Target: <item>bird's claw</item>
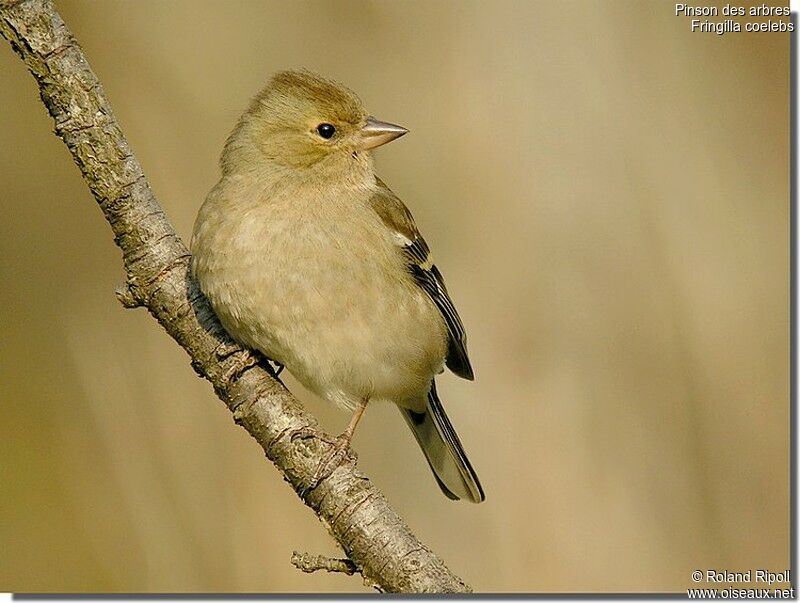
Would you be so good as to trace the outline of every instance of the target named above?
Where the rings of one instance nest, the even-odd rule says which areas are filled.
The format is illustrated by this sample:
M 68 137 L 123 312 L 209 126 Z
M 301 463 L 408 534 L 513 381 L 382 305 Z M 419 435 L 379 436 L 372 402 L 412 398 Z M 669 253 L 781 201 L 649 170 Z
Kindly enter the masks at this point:
M 223 382 L 231 385 L 241 376 L 244 371 L 250 367 L 255 366 L 258 362 L 258 358 L 249 350 L 243 348 L 239 348 L 229 353 L 223 358 L 231 359 L 224 371 L 221 378 Z
M 304 427 L 293 430 L 290 434 L 290 441 L 293 442 L 299 439 L 317 439 L 333 446 L 337 444 L 339 438 L 331 436 L 320 430 L 310 427 Z
M 293 442 L 297 439 L 316 438 L 330 445 L 330 449 L 323 455 L 308 484 L 301 489 L 299 493 L 301 497 L 305 497 L 309 492 L 317 488 L 322 481 L 326 479 L 350 456 L 355 460 L 356 454 L 350 446 L 350 437 L 345 433 L 335 437 L 330 436 L 321 431 L 311 428 L 301 428 L 293 432 L 290 437 Z

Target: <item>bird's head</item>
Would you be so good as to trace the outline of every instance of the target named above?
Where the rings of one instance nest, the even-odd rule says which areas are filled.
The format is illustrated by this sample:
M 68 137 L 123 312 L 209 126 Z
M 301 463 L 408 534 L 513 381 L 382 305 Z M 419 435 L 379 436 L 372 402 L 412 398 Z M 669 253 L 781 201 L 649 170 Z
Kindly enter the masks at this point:
M 250 148 L 259 152 L 249 156 L 247 161 L 258 162 L 259 156 L 275 164 L 291 168 L 308 168 L 328 158 L 343 160 L 358 159 L 359 154 L 396 139 L 408 131 L 403 127 L 380 121 L 370 116 L 355 93 L 342 85 L 304 70 L 280 72 L 274 76 L 263 90 L 256 96 L 226 145 L 226 153 L 235 155 L 237 150 Z

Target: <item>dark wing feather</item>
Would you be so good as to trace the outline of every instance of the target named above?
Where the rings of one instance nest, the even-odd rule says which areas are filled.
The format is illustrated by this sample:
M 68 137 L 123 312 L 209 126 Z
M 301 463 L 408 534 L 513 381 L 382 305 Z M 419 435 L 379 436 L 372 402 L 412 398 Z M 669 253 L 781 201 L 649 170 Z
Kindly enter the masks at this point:
M 474 379 L 474 374 L 467 354 L 466 333 L 460 318 L 447 292 L 442 275 L 438 269 L 432 262 L 429 247 L 418 231 L 410 212 L 399 199 L 382 181 L 378 180 L 379 190 L 371 200 L 372 206 L 387 226 L 398 234 L 398 245 L 408 260 L 408 268 L 418 284 L 430 297 L 439 310 L 446 324 L 448 333 L 448 352 L 446 360 L 446 366 L 457 375 L 469 380 Z

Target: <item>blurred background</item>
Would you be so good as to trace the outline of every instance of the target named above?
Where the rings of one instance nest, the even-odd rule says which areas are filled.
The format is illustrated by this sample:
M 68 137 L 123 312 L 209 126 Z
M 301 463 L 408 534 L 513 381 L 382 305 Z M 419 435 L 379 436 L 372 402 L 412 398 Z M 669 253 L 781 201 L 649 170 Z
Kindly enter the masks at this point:
M 786 570 L 789 550 L 789 70 L 787 33 L 694 34 L 670 1 L 316 2 L 60 1 L 57 6 L 91 61 L 137 156 L 178 232 L 188 241 L 196 211 L 217 177 L 218 153 L 242 109 L 275 70 L 308 67 L 353 87 L 377 117 L 405 125 L 412 133 L 376 153 L 379 174 L 410 207 L 433 250 L 469 332 L 475 383 L 443 375 L 438 389 L 488 493 L 484 505 L 456 504 L 441 496 L 416 445 L 394 407 L 371 407 L 354 438 L 360 464 L 422 539 L 479 591 L 676 591 L 691 586 L 691 570 Z M 35 83 L 4 41 L 0 46 L 0 175 L 3 213 L 0 234 L 0 591 L 366 591 L 357 577 L 300 573 L 288 563 L 293 550 L 337 555 L 333 541 L 190 366 L 187 358 L 145 311 L 124 311 L 113 295 L 124 274 L 110 232 L 38 98 Z M 349 418 L 287 381 L 330 432 L 339 433 Z

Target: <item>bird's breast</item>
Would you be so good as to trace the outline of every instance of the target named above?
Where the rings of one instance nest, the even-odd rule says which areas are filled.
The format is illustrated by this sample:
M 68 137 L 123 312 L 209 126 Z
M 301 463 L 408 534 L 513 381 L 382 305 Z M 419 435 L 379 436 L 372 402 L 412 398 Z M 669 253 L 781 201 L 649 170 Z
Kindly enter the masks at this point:
M 346 396 L 366 396 L 393 399 L 418 396 L 441 366 L 446 352 L 446 331 L 442 320 L 431 300 L 414 282 L 405 265 L 405 259 L 378 216 L 368 207 L 366 198 L 340 196 L 299 199 L 286 194 L 267 203 L 232 212 L 206 234 L 216 241 L 202 245 L 202 253 L 195 260 L 195 271 L 203 289 L 226 328 L 240 341 L 285 364 L 307 386 L 328 398 L 332 390 L 344 391 Z

